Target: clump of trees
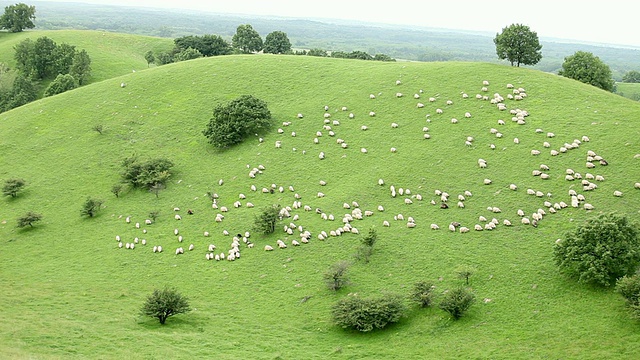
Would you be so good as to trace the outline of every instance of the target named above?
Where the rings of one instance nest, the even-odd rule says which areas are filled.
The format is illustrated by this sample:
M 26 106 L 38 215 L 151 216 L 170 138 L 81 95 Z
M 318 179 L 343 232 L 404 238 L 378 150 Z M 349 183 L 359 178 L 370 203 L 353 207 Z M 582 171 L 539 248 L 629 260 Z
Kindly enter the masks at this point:
M 612 78 L 612 73 L 610 67 L 592 53 L 583 51 L 578 51 L 572 55 L 566 57 L 558 74 L 581 82 L 595 86 L 607 91 L 613 91 L 615 82 Z
M 8 68 L 4 64 L 0 63 L 0 113 L 23 105 L 38 99 L 38 90 L 33 81 L 19 72 Z
M 332 309 L 332 313 L 334 321 L 337 325 L 343 328 L 351 328 L 363 332 L 368 332 L 377 329 L 382 329 L 390 324 L 398 322 L 406 313 L 407 307 L 402 297 L 396 294 L 385 294 L 378 297 L 362 298 L 355 295 L 346 297 L 337 302 Z
M 28 38 L 20 42 L 14 48 L 15 52 L 14 57 L 16 61 L 16 68 L 24 75 L 34 79 L 42 79 L 55 76 L 69 74 L 74 77 L 79 84 L 83 84 L 90 75 L 91 66 L 90 68 L 91 60 L 85 50 L 80 51 L 76 50 L 75 46 L 64 43 L 59 45 L 49 38 L 45 36 L 39 38 L 34 41 Z
M 17 197 L 18 193 L 23 190 L 26 184 L 25 180 L 21 178 L 13 178 L 11 179 L 7 179 L 3 185 L 2 192 L 4 196 L 10 196 L 14 198 Z
M 269 207 L 265 207 L 260 214 L 255 216 L 254 225 L 254 231 L 264 234 L 272 234 L 275 230 L 275 226 L 277 222 L 280 218 L 280 213 L 281 207 L 279 204 L 275 204 Z
M 372 56 L 366 52 L 362 51 L 342 52 L 344 51 L 335 51 L 331 53 L 331 57 L 336 58 L 357 59 L 361 60 L 380 61 L 397 61 L 386 54 L 377 54 L 374 56 Z M 313 56 L 318 56 L 317 54 Z M 310 55 L 312 54 L 307 54 Z
M 155 185 L 160 184 L 165 184 L 171 175 L 171 169 L 174 165 L 170 160 L 163 158 L 157 158 L 143 161 L 134 155 L 123 160 L 122 165 L 123 170 L 122 175 L 123 181 L 130 184 L 134 187 L 150 189 Z
M 530 30 L 528 26 L 520 24 L 513 24 L 502 29 L 502 33 L 497 33 L 493 41 L 496 46 L 496 51 L 498 58 L 502 60 L 507 59 L 514 67 L 514 63 L 518 68 L 521 64 L 526 65 L 536 65 L 542 58 L 541 46 L 536 32 Z
M 625 216 L 614 213 L 603 213 L 588 220 L 574 230 L 567 233 L 564 239 L 558 240 L 554 246 L 554 260 L 561 271 L 583 283 L 605 286 L 614 286 L 619 278 L 633 275 L 640 264 L 640 241 L 637 227 L 629 222 Z
M 170 288 L 166 288 L 162 289 L 156 289 L 146 300 L 141 311 L 141 315 L 152 317 L 158 319 L 159 323 L 164 325 L 168 317 L 189 312 L 191 310 L 188 299 L 179 293 L 176 289 Z
M 212 145 L 219 148 L 225 148 L 239 143 L 252 134 L 264 132 L 271 127 L 271 114 L 267 106 L 266 102 L 251 95 L 243 95 L 227 104 L 219 104 L 214 108 L 213 115 L 203 133 Z
M 236 32 L 232 38 L 232 44 L 233 48 L 243 53 L 247 54 L 261 51 L 264 45 L 263 41 L 258 32 L 249 24 L 238 25 Z
M 631 70 L 631 71 L 626 72 L 622 79 L 623 82 L 628 83 L 640 83 L 640 72 L 635 70 Z
M 21 32 L 25 29 L 30 29 L 36 27 L 32 20 L 35 20 L 35 6 L 30 6 L 23 3 L 17 3 L 17 4 L 6 6 L 4 14 L 0 18 L 0 29 L 5 29 L 12 33 Z

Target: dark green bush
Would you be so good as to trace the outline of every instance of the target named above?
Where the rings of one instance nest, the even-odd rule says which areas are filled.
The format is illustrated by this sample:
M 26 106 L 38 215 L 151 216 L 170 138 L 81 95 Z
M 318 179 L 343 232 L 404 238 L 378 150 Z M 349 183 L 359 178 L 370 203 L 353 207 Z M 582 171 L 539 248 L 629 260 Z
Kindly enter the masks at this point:
M 464 314 L 475 301 L 475 295 L 469 289 L 462 287 L 447 291 L 444 296 L 439 305 L 441 309 L 447 312 L 456 320 L 463 316 Z
M 227 104 L 220 104 L 215 107 L 212 117 L 203 133 L 208 139 L 211 144 L 222 149 L 242 142 L 248 136 L 268 130 L 271 126 L 271 114 L 267 106 L 266 102 L 250 95 L 243 95 Z
M 434 291 L 435 287 L 432 282 L 420 281 L 415 283 L 413 288 L 410 294 L 410 299 L 418 303 L 422 308 L 432 306 L 434 301 L 435 296 Z
M 351 328 L 363 332 L 367 332 L 376 329 L 381 329 L 392 323 L 398 322 L 406 313 L 407 307 L 401 296 L 393 294 L 386 294 L 379 297 L 365 298 L 361 298 L 357 296 L 348 296 L 340 300 L 333 306 L 332 313 L 335 323 L 342 328 Z
M 254 231 L 264 234 L 272 234 L 275 230 L 275 226 L 277 222 L 280 218 L 280 212 L 281 208 L 279 204 L 275 204 L 269 207 L 265 207 L 260 214 L 255 216 L 254 225 Z
M 640 319 L 640 275 L 637 274 L 632 276 L 625 276 L 619 279 L 616 283 L 616 291 L 622 295 L 625 299 L 630 310 L 632 318 Z
M 170 170 L 173 166 L 172 162 L 166 159 L 162 158 L 153 159 L 145 161 L 141 161 L 135 156 L 124 159 L 122 163 L 123 170 L 122 177 L 125 182 L 129 183 L 134 187 L 143 187 L 148 189 L 157 184 L 164 184 L 171 175 Z

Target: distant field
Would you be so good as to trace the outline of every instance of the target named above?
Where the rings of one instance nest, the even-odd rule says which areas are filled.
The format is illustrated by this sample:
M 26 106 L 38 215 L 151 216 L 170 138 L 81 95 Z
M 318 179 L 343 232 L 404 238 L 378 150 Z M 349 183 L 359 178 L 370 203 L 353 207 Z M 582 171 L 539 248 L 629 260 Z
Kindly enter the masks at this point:
M 59 30 L 55 31 L 27 31 L 15 34 L 0 32 L 0 61 L 12 67 L 15 63 L 13 46 L 27 38 L 34 40 L 40 37 L 46 36 L 58 43 L 67 43 L 73 45 L 78 49 L 85 49 L 91 58 L 92 62 L 92 76 L 89 82 L 97 82 L 147 68 L 147 63 L 144 58 L 144 54 L 149 50 L 157 51 L 171 49 L 173 45 L 172 39 L 98 31 Z
M 618 94 L 625 97 L 636 101 L 640 101 L 640 83 L 626 83 L 616 82 L 616 94 Z
M 618 211 L 638 222 L 640 194 L 632 185 L 640 180 L 640 104 L 570 79 L 528 69 L 471 62 L 389 63 L 296 56 L 228 56 L 188 61 L 131 73 L 145 67 L 142 49 L 169 44 L 153 37 L 126 50 L 127 36 L 96 32 L 83 43 L 73 31 L 66 38 L 97 58 L 113 56 L 115 65 L 96 72 L 106 77 L 120 72 L 125 75 L 73 90 L 0 114 L 0 180 L 22 176 L 29 185 L 17 199 L 0 198 L 0 357 L 23 359 L 363 359 L 634 359 L 640 352 L 639 324 L 628 318 L 622 297 L 610 290 L 582 286 L 559 274 L 552 260 L 552 244 L 584 220 L 601 211 Z M 342 330 L 331 323 L 330 306 L 351 292 L 366 297 L 386 291 L 405 295 L 417 280 L 435 281 L 438 293 L 464 284 L 453 272 L 461 264 L 477 268 L 469 283 L 479 300 L 460 321 L 452 321 L 441 310 L 412 308 L 407 318 L 385 330 L 366 334 Z M 275 128 L 225 151 L 214 150 L 201 135 L 215 105 L 249 93 L 268 102 Z M 332 294 L 322 283 L 323 272 L 337 260 L 353 260 L 360 236 L 349 232 L 320 242 L 316 235 L 342 227 L 343 214 L 352 212 L 354 201 L 374 215 L 351 223 L 362 233 L 375 226 L 380 236 L 369 264 L 354 263 L 350 271 L 352 285 Z M 291 210 L 300 220 L 283 219 L 272 236 L 251 235 L 254 249 L 242 248 L 242 257 L 234 262 L 204 260 L 210 243 L 227 252 L 232 235 L 249 230 L 259 209 L 274 204 L 293 206 L 295 192 L 315 211 Z M 134 153 L 143 158 L 162 156 L 175 162 L 175 173 L 158 198 L 145 191 L 130 190 L 116 198 L 109 189 L 120 180 L 120 161 Z M 194 311 L 169 319 L 165 326 L 138 315 L 143 302 L 153 289 L 169 284 L 190 298 Z M 569 188 L 584 194 L 594 211 L 568 207 L 553 213 L 545 203 L 570 202 Z M 605 176 L 595 191 L 583 191 L 579 181 L 565 181 L 566 170 Z M 282 226 L 293 222 L 314 234 L 309 244 L 295 248 Z M 104 208 L 95 219 L 80 218 L 80 207 L 88 195 L 105 199 Z M 16 229 L 16 218 L 29 210 L 43 213 L 43 221 L 32 229 Z M 519 208 L 529 217 L 542 208 L 547 214 L 537 228 L 520 223 Z M 584 160 L 589 149 L 604 157 L 610 165 L 587 169 Z M 206 191 L 219 193 L 218 205 L 230 208 L 220 224 Z M 149 242 L 132 250 L 119 249 L 116 234 L 128 243 L 142 237 Z M 474 225 L 485 225 L 480 216 L 500 221 L 496 230 L 473 231 Z M 475 95 L 492 97 L 497 93 L 505 98 L 506 112 Z M 507 99 L 509 82 L 528 94 L 520 101 Z M 265 253 L 263 247 L 281 238 L 290 247 Z M 134 228 L 156 209 L 161 215 L 153 225 Z M 453 220 L 473 229 L 467 234 L 446 230 Z M 436 189 L 450 193 L 449 209 L 441 209 Z M 531 175 L 542 164 L 550 166 L 548 181 Z M 511 120 L 516 108 L 529 112 L 522 126 Z M 580 146 L 554 157 L 549 153 L 577 140 Z M 414 216 L 417 227 L 410 230 L 396 215 Z M 411 190 L 411 194 L 391 198 L 389 186 Z M 196 248 L 176 257 L 175 248 L 191 244 Z M 249 170 L 264 164 L 264 172 L 250 179 Z M 239 209 L 232 206 L 241 193 L 247 196 Z M 323 220 L 315 210 L 336 217 L 335 221 Z M 155 244 L 166 248 L 160 255 L 150 250 Z M 177 227 L 185 240 L 180 244 L 173 232 Z M 470 190 L 460 209 L 457 197 Z M 284 192 L 261 193 L 273 185 Z M 98 123 L 105 129 L 102 135 L 92 129 Z M 478 167 L 479 158 L 487 160 L 487 169 Z M 543 196 L 527 195 L 527 189 L 541 192 Z M 623 191 L 624 197 L 613 197 L 614 190 Z M 174 220 L 175 206 L 183 220 Z M 3 33 L 0 46 L 9 46 Z M 336 139 L 349 144 L 344 150 Z M 514 226 L 501 225 L 508 218 Z

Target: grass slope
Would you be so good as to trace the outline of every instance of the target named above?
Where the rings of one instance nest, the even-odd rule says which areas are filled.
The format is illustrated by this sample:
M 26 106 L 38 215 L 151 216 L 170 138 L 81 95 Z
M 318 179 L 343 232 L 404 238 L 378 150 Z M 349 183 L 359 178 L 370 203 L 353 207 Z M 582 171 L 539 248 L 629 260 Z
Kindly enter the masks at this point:
M 14 68 L 14 46 L 28 37 L 34 41 L 40 37 L 49 37 L 58 44 L 65 43 L 75 45 L 77 50 L 85 49 L 91 58 L 92 74 L 89 82 L 96 82 L 122 75 L 147 68 L 147 63 L 143 56 L 148 50 L 159 51 L 169 50 L 173 45 L 173 41 L 169 39 L 127 34 L 105 32 L 99 31 L 58 30 L 54 31 L 26 31 L 19 33 L 12 33 L 0 32 L 0 61 Z
M 553 193 L 550 202 L 569 201 L 568 190 L 581 185 L 563 180 L 566 168 L 602 175 L 607 179 L 585 197 L 599 211 L 617 210 L 637 219 L 640 192 L 632 187 L 640 178 L 637 162 L 640 104 L 568 79 L 531 70 L 476 63 L 381 63 L 349 60 L 264 55 L 201 59 L 137 72 L 38 101 L 0 115 L 0 179 L 23 176 L 30 184 L 17 199 L 0 199 L 0 316 L 0 352 L 11 358 L 210 358 L 310 359 L 339 358 L 535 358 L 624 359 L 640 352 L 638 325 L 627 318 L 622 299 L 611 291 L 581 286 L 559 274 L 552 260 L 552 243 L 590 215 L 584 209 L 567 208 L 546 216 L 537 228 L 521 225 L 515 210 L 522 209 L 530 216 L 546 199 L 525 194 L 527 188 Z M 479 301 L 461 321 L 453 322 L 438 309 L 412 310 L 410 316 L 385 331 L 362 334 L 339 329 L 331 324 L 330 305 L 350 292 L 365 296 L 385 291 L 404 293 L 418 280 L 436 281 L 439 292 L 462 284 L 453 271 L 461 263 L 478 268 L 470 281 Z M 221 235 L 224 228 L 233 234 L 249 230 L 257 210 L 277 202 L 287 207 L 295 201 L 289 184 L 302 196 L 302 203 L 336 216 L 336 221 L 324 221 L 315 212 L 293 211 L 314 237 L 308 245 L 264 253 L 263 245 L 296 238 L 279 231 L 270 237 L 252 236 L 257 248 L 242 250 L 242 258 L 234 262 L 205 261 L 206 246 L 214 242 L 220 251 L 228 251 L 232 238 Z M 215 104 L 244 94 L 252 94 L 268 102 L 276 123 L 293 122 L 279 135 L 276 130 L 226 151 L 215 151 L 201 134 Z M 358 235 L 348 234 L 319 242 L 315 235 L 340 227 L 344 203 L 354 201 L 376 214 L 353 223 L 362 232 L 375 225 L 380 236 L 370 264 L 356 263 L 351 270 L 352 285 L 333 294 L 322 283 L 322 273 L 335 261 L 351 258 L 358 245 Z M 119 181 L 120 161 L 134 152 L 144 157 L 165 156 L 176 162 L 175 175 L 158 198 L 142 191 L 131 191 L 116 199 L 108 190 Z M 170 284 L 190 298 L 194 312 L 169 319 L 165 327 L 138 315 L 143 302 L 152 289 Z M 521 108 L 530 112 L 526 125 L 517 125 L 487 101 L 474 99 L 485 79 L 490 82 L 488 94 L 507 94 L 507 82 L 526 89 L 528 97 L 519 102 L 507 100 L 508 109 Z M 512 219 L 514 227 L 462 234 L 445 230 L 452 220 L 472 228 L 480 216 Z M 464 209 L 453 206 L 445 211 L 429 203 L 437 188 L 455 197 L 467 190 L 473 192 Z M 105 198 L 104 208 L 96 219 L 82 219 L 78 213 L 86 196 Z M 586 134 L 592 141 L 553 158 L 541 143 L 549 140 L 553 150 Z M 17 230 L 14 219 L 32 209 L 45 217 L 34 229 Z M 216 211 L 204 194 L 211 189 L 220 195 L 220 204 L 231 208 L 222 224 L 214 222 Z M 388 193 L 391 183 L 425 198 L 408 205 Z M 153 209 L 162 214 L 144 233 L 123 219 L 127 216 L 141 223 Z M 609 161 L 609 167 L 584 168 L 587 149 L 595 151 Z M 129 243 L 135 237 L 147 238 L 150 244 L 129 251 L 117 248 L 116 234 Z M 285 193 L 265 194 L 249 191 L 252 184 L 258 187 L 284 186 Z M 392 217 L 399 213 L 416 218 L 417 228 L 410 229 Z M 551 168 L 549 181 L 530 175 L 543 162 Z M 338 125 L 332 125 L 335 138 L 324 129 L 324 105 Z M 231 207 L 242 192 L 257 208 Z M 194 243 L 195 250 L 176 257 L 174 248 Z M 267 169 L 252 180 L 247 173 L 261 163 Z M 173 207 L 181 207 L 182 221 L 173 220 Z M 180 245 L 172 232 L 177 227 L 186 240 Z M 151 246 L 161 244 L 166 252 L 153 255 Z M 105 126 L 103 136 L 91 130 L 96 123 Z M 486 170 L 477 166 L 478 157 L 489 161 Z M 428 126 L 431 139 L 423 140 L 422 126 Z M 343 138 L 350 146 L 342 150 L 335 139 Z M 498 128 L 505 136 L 497 139 L 489 128 Z M 471 148 L 464 145 L 467 135 L 476 138 Z M 503 209 L 498 215 L 487 211 L 489 205 Z M 319 145 L 312 142 L 318 130 L 323 133 Z M 612 197 L 614 189 L 625 192 L 622 198 Z M 531 148 L 543 151 L 538 157 L 530 155 Z M 519 185 L 519 191 L 508 190 L 510 182 Z M 431 223 L 440 225 L 440 231 L 429 230 Z M 493 179 L 493 185 L 482 185 L 485 178 Z M 422 88 L 422 99 L 412 98 Z

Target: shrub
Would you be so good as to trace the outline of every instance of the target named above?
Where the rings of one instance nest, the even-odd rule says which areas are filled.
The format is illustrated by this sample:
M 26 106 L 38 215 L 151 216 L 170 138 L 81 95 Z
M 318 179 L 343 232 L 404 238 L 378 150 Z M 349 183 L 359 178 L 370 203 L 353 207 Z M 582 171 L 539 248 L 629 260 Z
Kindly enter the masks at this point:
M 141 311 L 142 315 L 157 318 L 161 324 L 165 324 L 165 322 L 168 317 L 188 312 L 191 310 L 187 298 L 183 296 L 174 289 L 170 288 L 165 288 L 161 290 L 156 289 L 147 299 Z
M 44 93 L 45 97 L 51 96 L 65 92 L 74 89 L 78 87 L 78 83 L 72 75 L 68 74 L 62 75 L 64 74 L 59 74 L 49 85 L 46 89 Z
M 628 307 L 630 311 L 631 317 L 635 319 L 640 320 L 640 275 L 637 274 L 632 276 L 625 276 L 619 279 L 616 283 L 616 291 L 622 295 L 625 299 Z
M 359 261 L 363 261 L 364 263 L 368 263 L 373 252 L 373 248 L 369 246 L 363 245 L 361 245 L 357 250 L 355 254 L 354 253 L 354 258 Z
M 103 134 L 103 125 L 101 124 L 96 124 L 95 126 L 94 124 L 93 130 L 99 133 L 99 134 Z
M 397 322 L 405 315 L 407 308 L 401 296 L 393 294 L 386 294 L 379 297 L 365 298 L 361 298 L 357 296 L 348 296 L 340 300 L 333 306 L 332 313 L 335 323 L 342 328 L 352 328 L 362 332 L 366 332 L 386 327 L 388 324 Z
M 469 278 L 475 273 L 476 269 L 473 267 L 466 265 L 462 265 L 457 268 L 456 269 L 455 271 L 458 277 L 465 280 L 466 285 L 469 285 Z
M 410 294 L 410 299 L 418 303 L 422 307 L 428 307 L 433 305 L 435 294 L 434 296 L 434 291 L 435 287 L 432 282 L 420 281 L 415 283 L 413 288 Z
M 613 213 L 605 213 L 589 219 L 583 224 L 577 227 L 574 231 L 567 233 L 565 239 L 558 241 L 554 246 L 554 259 L 560 270 L 573 277 L 577 278 L 579 283 L 591 283 L 606 286 L 614 285 L 617 279 L 626 275 L 632 275 L 640 263 L 640 241 L 636 227 L 628 222 L 627 217 Z
M 447 291 L 439 305 L 441 309 L 447 312 L 456 320 L 462 317 L 463 315 L 475 301 L 475 295 L 469 289 L 462 287 Z
M 28 212 L 23 216 L 17 219 L 17 227 L 21 228 L 27 226 L 33 227 L 33 223 L 40 221 L 42 219 L 42 215 L 37 213 L 32 212 Z
M 220 148 L 228 147 L 242 142 L 245 138 L 253 134 L 268 130 L 271 126 L 271 114 L 265 102 L 250 95 L 243 95 L 226 105 L 220 104 L 216 106 L 211 119 L 203 133 L 208 139 L 211 144 Z
M 171 175 L 170 170 L 173 166 L 172 162 L 163 158 L 152 159 L 147 161 L 140 161 L 136 156 L 132 156 L 123 160 L 122 164 L 123 170 L 122 177 L 124 181 L 129 183 L 134 187 L 145 187 L 149 189 L 156 184 L 163 184 Z
M 361 237 L 361 243 L 366 246 L 371 247 L 375 246 L 374 245 L 377 240 L 377 232 L 375 228 L 370 228 L 367 234 Z
M 349 284 L 349 280 L 347 275 L 347 271 L 350 265 L 348 262 L 343 260 L 336 263 L 332 265 L 324 275 L 325 282 L 327 286 L 330 290 L 336 291 Z
M 118 198 L 121 193 L 123 190 L 123 186 L 120 184 L 116 184 L 112 186 L 111 191 L 114 195 Z
M 2 190 L 4 196 L 10 196 L 15 198 L 17 195 L 23 188 L 26 184 L 25 180 L 20 178 L 12 178 L 14 179 L 10 179 L 6 180 Z
M 96 215 L 99 210 L 100 210 L 103 203 L 103 201 L 95 198 L 88 197 L 83 205 L 82 209 L 81 210 L 81 215 L 83 216 L 87 216 L 92 217 Z
M 280 205 L 276 204 L 269 207 L 265 207 L 260 214 L 255 217 L 254 224 L 254 231 L 264 234 L 272 234 L 275 230 L 275 226 L 280 217 Z
M 151 211 L 148 215 L 150 219 L 151 219 L 154 223 L 159 216 L 160 214 L 160 212 L 156 210 L 157 211 Z

